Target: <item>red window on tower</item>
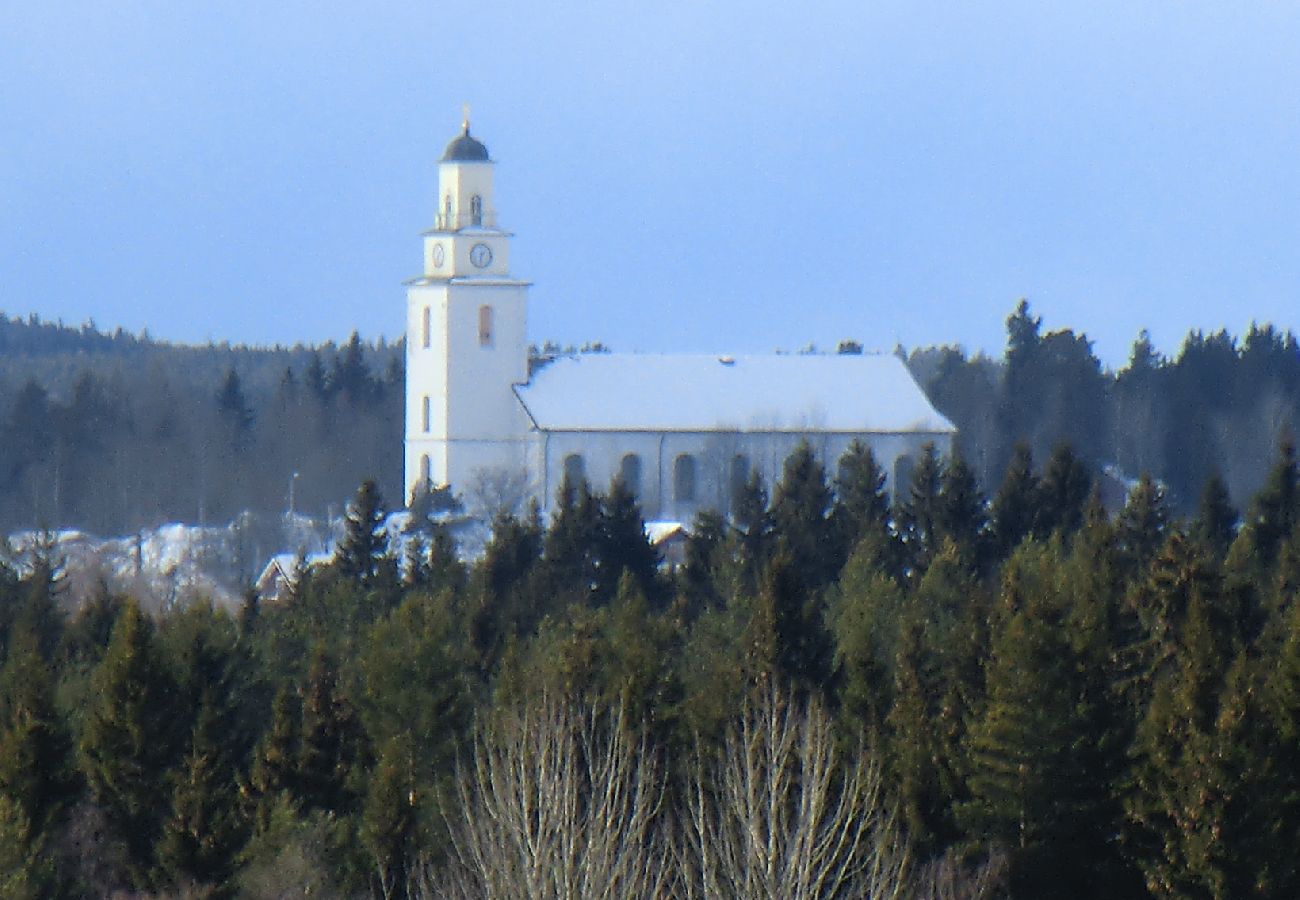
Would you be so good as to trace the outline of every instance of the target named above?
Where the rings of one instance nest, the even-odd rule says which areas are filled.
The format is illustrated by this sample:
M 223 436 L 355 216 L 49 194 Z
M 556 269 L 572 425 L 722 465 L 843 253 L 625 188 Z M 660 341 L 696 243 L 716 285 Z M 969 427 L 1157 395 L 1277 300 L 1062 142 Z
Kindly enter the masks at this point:
M 479 340 L 480 346 L 488 347 L 493 345 L 493 310 L 491 306 L 484 305 L 479 308 Z

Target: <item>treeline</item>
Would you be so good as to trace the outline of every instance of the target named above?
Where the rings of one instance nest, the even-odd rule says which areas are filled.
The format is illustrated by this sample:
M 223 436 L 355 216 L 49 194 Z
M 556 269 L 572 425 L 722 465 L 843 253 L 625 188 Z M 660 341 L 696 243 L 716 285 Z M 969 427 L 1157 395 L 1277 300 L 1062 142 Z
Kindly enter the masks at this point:
M 1193 517 L 1174 515 L 1158 482 L 1144 478 L 1112 518 L 1100 504 L 1087 466 L 1062 446 L 1038 469 L 1028 446 L 1019 447 L 992 498 L 983 496 L 967 463 L 926 453 L 893 503 L 871 452 L 854 446 L 831 480 L 806 446 L 788 459 L 779 485 L 749 481 L 732 520 L 700 515 L 679 568 L 666 572 L 646 538 L 635 498 L 618 482 L 605 493 L 565 483 L 550 521 L 500 514 L 482 558 L 462 561 L 448 530 L 421 514 L 412 520 L 404 560 L 387 556 L 380 491 L 366 483 L 350 507 L 347 534 L 332 565 L 300 574 L 287 600 L 264 606 L 251 596 L 237 617 L 200 605 L 149 621 L 130 598 L 102 595 L 68 620 L 58 611 L 59 573 L 47 563 L 0 578 L 0 890 L 6 897 L 104 895 L 114 888 L 227 896 L 784 896 L 794 883 L 810 897 L 1287 897 L 1300 895 L 1300 528 L 1300 479 L 1293 449 L 1285 444 L 1243 519 L 1213 479 Z
M 960 443 L 983 485 L 995 486 L 1018 441 L 1027 441 L 1037 458 L 1044 458 L 1057 443 L 1068 442 L 1095 470 L 1110 465 L 1132 480 L 1147 472 L 1165 484 L 1173 507 L 1186 514 L 1194 509 L 1199 489 L 1212 474 L 1222 477 L 1235 501 L 1243 504 L 1262 482 L 1279 439 L 1300 426 L 1300 348 L 1293 334 L 1255 323 L 1240 340 L 1224 331 L 1207 334 L 1191 331 L 1175 358 L 1157 353 L 1145 331 L 1134 342 L 1128 364 L 1115 373 L 1102 367 L 1085 335 L 1066 329 L 1045 333 L 1023 300 L 1007 321 L 1008 346 L 1001 361 L 967 354 L 953 347 L 913 351 L 908 362 L 936 406 L 958 426 Z
M 281 512 L 288 508 L 291 481 L 296 508 L 320 516 L 341 505 L 355 484 L 368 477 L 395 491 L 400 482 L 404 380 L 401 345 L 365 345 L 355 334 L 344 345 L 262 349 L 224 345 L 179 346 L 130 335 L 0 316 L 0 501 L 0 534 L 23 528 L 79 528 L 103 535 L 123 534 L 168 522 L 226 523 L 243 511 Z

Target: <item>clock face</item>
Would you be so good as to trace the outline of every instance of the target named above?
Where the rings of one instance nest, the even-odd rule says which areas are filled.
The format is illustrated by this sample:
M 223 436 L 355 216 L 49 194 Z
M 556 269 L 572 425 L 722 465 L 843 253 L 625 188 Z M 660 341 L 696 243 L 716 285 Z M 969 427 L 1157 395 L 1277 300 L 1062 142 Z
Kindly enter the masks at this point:
M 473 265 L 478 268 L 485 268 L 491 263 L 493 255 L 489 246 L 482 243 L 478 243 L 473 246 L 470 251 L 470 260 Z
M 435 268 L 440 268 L 443 266 L 445 259 L 445 251 L 443 245 L 439 243 L 440 244 L 435 244 L 432 250 L 432 261 Z

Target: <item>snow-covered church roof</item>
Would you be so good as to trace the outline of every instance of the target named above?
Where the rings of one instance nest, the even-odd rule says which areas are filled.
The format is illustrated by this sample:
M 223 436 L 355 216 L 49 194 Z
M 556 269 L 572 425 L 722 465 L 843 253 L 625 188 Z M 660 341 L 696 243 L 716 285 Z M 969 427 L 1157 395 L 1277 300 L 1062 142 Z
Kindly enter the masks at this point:
M 515 389 L 536 427 L 544 431 L 723 431 L 881 433 L 915 432 L 936 434 L 955 432 L 954 426 L 934 409 L 902 361 L 894 355 L 816 354 L 719 356 L 709 355 L 599 354 L 559 358 L 534 373 L 529 383 Z

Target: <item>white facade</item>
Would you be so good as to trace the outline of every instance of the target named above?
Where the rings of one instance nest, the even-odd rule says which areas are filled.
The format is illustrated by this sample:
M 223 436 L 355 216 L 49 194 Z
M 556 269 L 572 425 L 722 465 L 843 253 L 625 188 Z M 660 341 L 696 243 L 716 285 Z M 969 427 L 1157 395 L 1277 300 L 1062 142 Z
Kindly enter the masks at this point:
M 869 445 L 892 482 L 901 478 L 927 441 L 948 454 L 955 428 L 930 405 L 901 360 L 891 356 L 682 356 L 601 354 L 555 360 L 529 375 L 526 324 L 528 283 L 511 277 L 508 264 L 510 234 L 497 228 L 492 189 L 492 165 L 485 147 L 470 136 L 467 125 L 449 145 L 439 167 L 439 203 L 435 228 L 424 235 L 424 274 L 408 283 L 405 485 L 407 498 L 422 480 L 464 494 L 484 480 L 518 485 L 548 507 L 567 471 L 584 476 L 599 490 L 620 476 L 635 489 L 647 517 L 685 522 L 702 509 L 728 510 L 737 486 L 756 470 L 770 488 L 779 480 L 784 460 L 806 439 L 834 477 L 836 462 L 855 439 Z

